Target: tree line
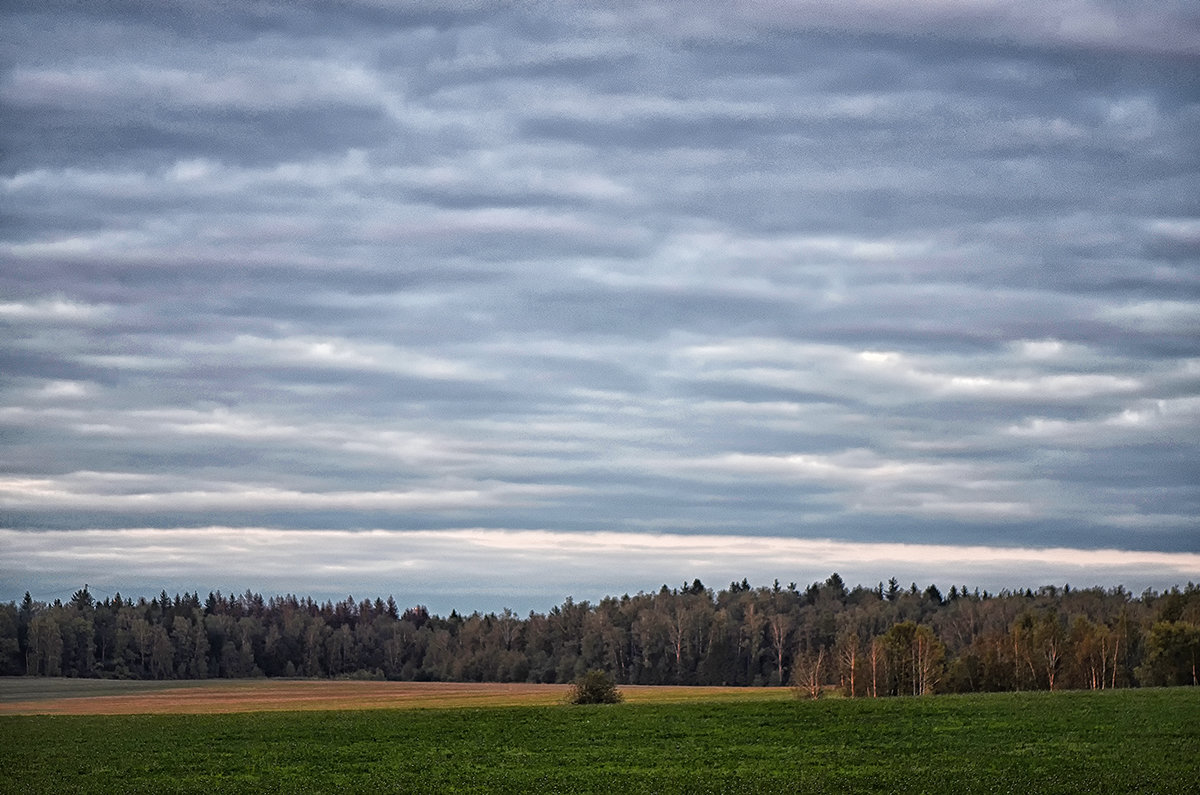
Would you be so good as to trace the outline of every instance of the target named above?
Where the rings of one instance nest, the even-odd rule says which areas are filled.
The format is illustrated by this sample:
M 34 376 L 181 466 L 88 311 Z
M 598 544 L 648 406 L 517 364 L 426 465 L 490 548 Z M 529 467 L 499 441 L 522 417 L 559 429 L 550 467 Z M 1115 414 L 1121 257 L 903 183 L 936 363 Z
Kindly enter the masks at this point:
M 902 588 L 894 578 L 885 586 L 849 588 L 836 573 L 823 582 L 753 587 L 745 580 L 715 592 L 699 582 L 592 602 L 567 600 L 549 611 L 521 617 L 510 610 L 441 617 L 418 605 L 401 611 L 393 599 L 323 601 L 293 596 L 199 594 L 96 600 L 85 585 L 65 603 L 32 600 L 0 604 L 0 675 L 161 679 L 268 677 L 350 677 L 417 681 L 572 682 L 589 670 L 602 669 L 620 684 L 792 685 L 814 696 L 832 686 L 853 697 L 1015 690 L 1101 689 L 1147 685 L 1196 685 L 1200 650 L 1200 585 L 1134 595 L 1123 589 L 1045 587 L 989 593 L 953 585 L 945 595 L 935 586 Z

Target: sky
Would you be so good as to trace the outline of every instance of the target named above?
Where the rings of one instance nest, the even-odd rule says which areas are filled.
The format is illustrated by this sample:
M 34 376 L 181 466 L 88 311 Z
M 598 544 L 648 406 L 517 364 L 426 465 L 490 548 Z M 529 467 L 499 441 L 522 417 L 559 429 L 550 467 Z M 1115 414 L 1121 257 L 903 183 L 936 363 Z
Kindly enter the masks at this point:
M 86 582 L 96 596 L 216 591 L 395 599 L 439 611 L 530 610 L 690 582 L 813 583 L 836 571 L 850 584 L 898 580 L 997 589 L 1057 584 L 1162 589 L 1200 579 L 1200 7 L 1188 0 L 1135 3 L 1077 0 L 550 3 L 420 2 L 12 2 L 0 14 L 0 600 L 65 598 Z

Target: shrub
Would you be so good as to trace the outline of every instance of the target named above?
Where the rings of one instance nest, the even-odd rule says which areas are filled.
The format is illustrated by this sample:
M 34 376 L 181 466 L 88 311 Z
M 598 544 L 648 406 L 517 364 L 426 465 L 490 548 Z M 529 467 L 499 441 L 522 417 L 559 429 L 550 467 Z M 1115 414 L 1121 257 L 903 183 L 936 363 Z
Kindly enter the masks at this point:
M 612 679 L 604 672 L 600 670 L 592 670 L 575 680 L 567 700 L 572 704 L 612 704 L 621 702 L 623 698 Z

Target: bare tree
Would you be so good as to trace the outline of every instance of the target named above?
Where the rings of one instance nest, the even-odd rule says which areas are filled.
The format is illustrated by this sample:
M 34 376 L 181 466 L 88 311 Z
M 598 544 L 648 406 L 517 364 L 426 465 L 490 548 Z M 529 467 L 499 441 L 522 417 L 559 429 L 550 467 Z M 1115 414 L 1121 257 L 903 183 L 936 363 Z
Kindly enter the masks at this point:
M 789 614 L 778 612 L 770 614 L 768 621 L 768 635 L 774 655 L 776 667 L 776 673 L 779 684 L 783 684 L 785 681 L 783 673 L 785 654 L 787 643 L 792 634 L 793 620 Z
M 876 636 L 872 640 L 868 648 L 869 661 L 871 669 L 871 698 L 878 698 L 878 684 L 881 676 L 886 676 L 886 642 L 882 636 Z
M 793 666 L 793 691 L 797 698 L 819 699 L 822 695 L 826 653 L 825 647 L 821 646 L 815 651 L 810 649 L 799 651 L 795 656 Z
M 851 631 L 842 633 L 839 637 L 836 649 L 836 658 L 843 686 L 847 694 L 852 698 L 857 696 L 856 678 L 860 648 L 860 640 L 857 634 Z
M 748 678 L 752 681 L 759 671 L 761 648 L 761 642 L 766 621 L 754 602 L 750 601 L 746 607 L 741 628 L 742 642 L 747 651 L 746 658 L 748 665 Z

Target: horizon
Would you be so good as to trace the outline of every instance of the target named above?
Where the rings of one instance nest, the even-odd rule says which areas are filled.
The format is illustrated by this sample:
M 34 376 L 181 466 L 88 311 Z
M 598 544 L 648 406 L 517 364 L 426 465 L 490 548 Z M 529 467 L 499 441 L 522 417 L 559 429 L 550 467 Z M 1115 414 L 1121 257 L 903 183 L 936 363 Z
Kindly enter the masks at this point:
M 1046 589 L 1081 591 L 1099 589 L 1106 592 L 1123 591 L 1135 600 L 1193 586 L 1192 580 L 1174 582 L 1168 585 L 1147 584 L 1143 587 L 1101 578 L 1093 582 L 1047 581 L 1003 582 L 1004 575 L 992 575 L 982 583 L 967 577 L 947 577 L 940 581 L 913 579 L 891 575 L 871 581 L 843 577 L 837 570 L 828 575 L 811 579 L 782 580 L 777 577 L 759 581 L 747 576 L 731 578 L 716 584 L 701 577 L 688 577 L 637 588 L 617 588 L 601 592 L 594 589 L 584 594 L 566 593 L 553 602 L 536 607 L 528 596 L 524 603 L 507 600 L 495 592 L 475 594 L 475 602 L 458 594 L 453 602 L 434 588 L 427 592 L 431 598 L 422 598 L 419 591 L 334 592 L 262 589 L 230 583 L 218 588 L 195 586 L 188 588 L 156 587 L 144 582 L 140 588 L 115 590 L 89 583 L 49 593 L 36 594 L 27 589 L 17 598 L 0 598 L 0 602 L 19 603 L 27 593 L 36 602 L 49 604 L 58 601 L 65 603 L 78 591 L 86 590 L 98 601 L 111 600 L 118 595 L 125 601 L 153 601 L 163 593 L 173 598 L 195 594 L 203 601 L 210 595 L 220 594 L 229 599 L 239 599 L 248 592 L 266 599 L 294 597 L 301 601 L 310 599 L 319 604 L 344 602 L 348 597 L 355 602 L 394 599 L 400 610 L 421 607 L 438 616 L 482 614 L 496 614 L 511 609 L 518 617 L 534 613 L 545 613 L 566 602 L 594 605 L 606 599 L 621 599 L 639 594 L 654 594 L 661 589 L 686 590 L 699 580 L 709 592 L 716 594 L 746 582 L 754 590 L 778 588 L 803 592 L 811 585 L 824 586 L 836 575 L 848 590 L 874 591 L 896 580 L 902 592 L 908 592 L 913 585 L 922 593 L 931 586 L 938 589 L 944 601 L 952 587 L 964 595 L 991 597 L 1029 592 L 1039 593 Z M 1155 577 L 1153 583 L 1162 582 L 1161 578 Z M 544 591 L 548 599 L 552 591 Z

